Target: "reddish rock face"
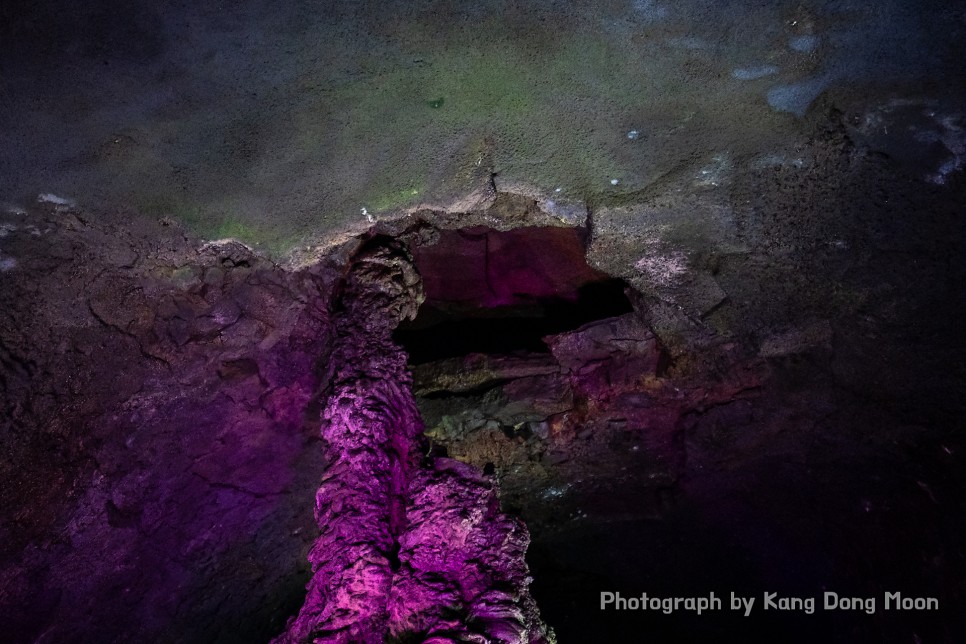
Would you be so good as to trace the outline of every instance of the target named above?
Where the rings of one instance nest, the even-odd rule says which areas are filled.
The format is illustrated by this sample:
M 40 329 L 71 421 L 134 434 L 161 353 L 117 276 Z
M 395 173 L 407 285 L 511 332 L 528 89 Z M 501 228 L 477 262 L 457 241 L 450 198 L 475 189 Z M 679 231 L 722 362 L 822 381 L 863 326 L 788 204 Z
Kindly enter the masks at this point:
M 571 330 L 589 322 L 630 312 L 632 308 L 625 294 L 626 283 L 591 267 L 585 259 L 585 231 L 579 228 L 527 227 L 503 231 L 478 226 L 472 228 L 439 231 L 432 243 L 413 246 L 414 263 L 424 278 L 426 300 L 415 321 L 401 324 L 394 337 L 405 346 L 414 364 L 476 353 L 499 355 L 518 351 L 547 352 L 543 337 Z
M 483 228 L 473 228 L 441 231 L 438 243 L 431 246 L 421 246 L 414 250 L 414 262 L 424 278 L 424 289 L 428 303 L 463 308 L 488 308 L 530 305 L 542 299 L 577 300 L 579 289 L 585 285 L 610 279 L 607 275 L 589 266 L 584 257 L 585 249 L 579 228 L 527 227 L 504 232 Z

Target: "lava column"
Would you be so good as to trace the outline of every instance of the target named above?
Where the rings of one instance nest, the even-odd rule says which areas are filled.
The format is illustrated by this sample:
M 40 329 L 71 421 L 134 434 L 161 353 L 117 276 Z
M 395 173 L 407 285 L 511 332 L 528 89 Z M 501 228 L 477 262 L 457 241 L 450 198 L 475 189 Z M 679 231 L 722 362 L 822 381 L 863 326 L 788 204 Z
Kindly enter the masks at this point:
M 331 354 L 322 431 L 325 454 L 330 463 L 316 497 L 316 516 L 321 533 L 309 555 L 314 571 L 303 608 L 276 642 L 283 644 L 308 642 L 381 644 L 389 638 L 436 643 L 470 641 L 533 644 L 551 641 L 527 590 L 530 580 L 524 557 L 529 538 L 524 524 L 499 513 L 497 494 L 491 482 L 464 464 L 447 459 L 424 462 L 417 441 L 423 427 L 411 393 L 405 353 L 392 342 L 391 333 L 401 320 L 414 317 L 423 297 L 420 278 L 405 247 L 394 241 L 376 239 L 365 245 L 353 259 L 335 318 L 336 343 Z
M 326 457 L 330 463 L 316 497 L 316 517 L 321 533 L 309 555 L 314 571 L 303 608 L 276 642 L 383 642 L 388 629 L 387 603 L 398 545 L 397 536 L 403 528 L 408 460 L 414 440 L 422 427 L 410 392 L 405 353 L 393 344 L 390 334 L 401 319 L 414 316 L 423 296 L 419 276 L 401 248 L 382 244 L 364 248 L 354 259 L 341 296 L 341 309 L 335 316 L 336 338 L 329 364 L 327 404 L 323 412 L 322 435 Z

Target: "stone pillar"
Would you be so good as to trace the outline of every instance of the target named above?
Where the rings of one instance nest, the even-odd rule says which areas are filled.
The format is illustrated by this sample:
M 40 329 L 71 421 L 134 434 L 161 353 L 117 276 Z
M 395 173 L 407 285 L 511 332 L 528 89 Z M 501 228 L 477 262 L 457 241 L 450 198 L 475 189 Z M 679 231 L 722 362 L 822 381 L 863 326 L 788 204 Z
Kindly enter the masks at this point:
M 529 536 L 523 523 L 500 514 L 496 492 L 489 481 L 465 465 L 444 458 L 424 464 L 417 442 L 423 427 L 411 393 L 405 353 L 392 342 L 391 333 L 401 320 L 414 317 L 423 297 L 420 279 L 405 248 L 395 241 L 370 241 L 353 259 L 335 316 L 335 341 L 329 366 L 322 434 L 329 466 L 316 496 L 316 516 L 321 533 L 310 553 L 313 573 L 304 606 L 276 642 L 282 644 L 309 642 L 382 644 L 390 637 L 411 641 L 462 641 L 535 643 L 550 641 L 527 589 L 530 580 L 524 558 Z

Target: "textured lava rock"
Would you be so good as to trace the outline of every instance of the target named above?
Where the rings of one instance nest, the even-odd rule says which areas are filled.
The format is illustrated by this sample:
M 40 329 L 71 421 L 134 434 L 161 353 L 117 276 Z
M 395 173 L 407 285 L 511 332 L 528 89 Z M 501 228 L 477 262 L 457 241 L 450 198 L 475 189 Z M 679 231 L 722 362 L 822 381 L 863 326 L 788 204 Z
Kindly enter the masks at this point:
M 172 226 L 120 223 L 108 212 L 93 216 L 61 204 L 39 203 L 23 213 L 4 214 L 3 252 L 17 262 L 0 276 L 0 609 L 7 642 L 266 641 L 297 606 L 309 571 L 303 560 L 313 538 L 312 495 L 322 465 L 307 408 L 316 388 L 316 363 L 327 355 L 331 274 L 320 266 L 301 272 L 287 271 L 234 242 L 203 245 Z
M 481 389 L 503 381 L 528 376 L 551 374 L 559 372 L 559 366 L 554 357 L 540 354 L 510 356 L 477 354 L 471 354 L 462 358 L 447 359 L 413 367 L 414 390 L 417 395 L 426 395 L 444 391 L 460 393 Z
M 545 642 L 549 640 L 527 590 L 530 580 L 524 558 L 529 536 L 521 522 L 499 514 L 497 497 L 491 483 L 464 466 L 443 459 L 423 468 L 416 438 L 423 428 L 411 393 L 405 353 L 391 342 L 391 332 L 401 319 L 414 317 L 422 298 L 421 281 L 402 246 L 375 240 L 361 249 L 353 261 L 342 294 L 343 311 L 335 317 L 336 338 L 322 430 L 326 458 L 331 462 L 317 494 L 316 514 L 321 533 L 309 556 L 314 572 L 303 608 L 276 642 L 383 643 L 388 636 L 404 639 L 420 636 L 425 641 Z

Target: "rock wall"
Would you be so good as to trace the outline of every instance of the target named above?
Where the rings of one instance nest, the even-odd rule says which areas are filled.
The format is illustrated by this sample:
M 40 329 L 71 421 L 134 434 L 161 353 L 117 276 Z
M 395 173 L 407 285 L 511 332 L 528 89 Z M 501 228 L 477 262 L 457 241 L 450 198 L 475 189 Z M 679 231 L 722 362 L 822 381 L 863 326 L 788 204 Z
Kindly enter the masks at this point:
M 319 266 L 301 273 L 284 270 L 235 242 L 202 245 L 171 225 L 132 223 L 122 214 L 86 214 L 64 205 L 44 201 L 23 212 L 3 215 L 3 253 L 16 261 L 0 274 L 0 585 L 0 618 L 6 642 L 157 641 L 257 642 L 275 635 L 301 600 L 308 572 L 304 557 L 314 537 L 311 494 L 322 468 L 310 403 L 316 387 L 316 365 L 327 356 L 330 334 L 327 310 L 335 274 Z

